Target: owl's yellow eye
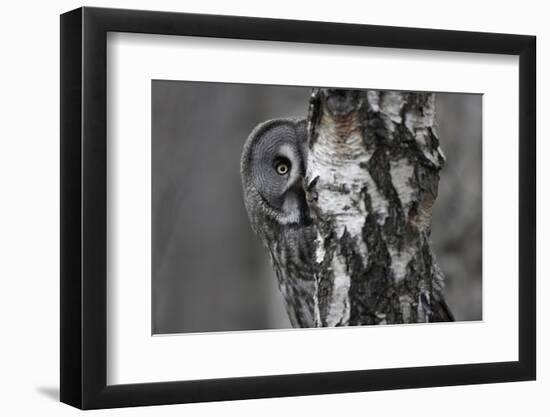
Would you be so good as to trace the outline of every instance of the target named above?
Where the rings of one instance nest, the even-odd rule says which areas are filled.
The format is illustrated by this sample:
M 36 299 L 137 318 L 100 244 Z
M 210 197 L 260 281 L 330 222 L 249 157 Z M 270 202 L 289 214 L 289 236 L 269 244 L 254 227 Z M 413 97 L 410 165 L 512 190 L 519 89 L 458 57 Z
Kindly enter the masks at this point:
M 277 173 L 280 175 L 284 175 L 288 173 L 289 169 L 289 165 L 287 163 L 283 162 L 279 162 L 276 166 L 275 168 Z

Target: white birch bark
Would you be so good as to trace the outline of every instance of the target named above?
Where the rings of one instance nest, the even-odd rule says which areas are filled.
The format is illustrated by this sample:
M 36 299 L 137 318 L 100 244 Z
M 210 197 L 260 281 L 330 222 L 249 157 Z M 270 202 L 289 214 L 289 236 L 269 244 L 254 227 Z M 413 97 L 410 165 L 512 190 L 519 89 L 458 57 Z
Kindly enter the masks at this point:
M 433 93 L 316 89 L 312 93 L 308 123 L 309 137 L 305 184 L 308 203 L 318 230 L 316 241 L 316 320 L 318 326 L 403 323 L 453 320 L 441 294 L 443 277 L 436 263 L 430 244 L 431 213 L 437 194 L 440 170 L 445 162 L 435 129 L 435 102 Z

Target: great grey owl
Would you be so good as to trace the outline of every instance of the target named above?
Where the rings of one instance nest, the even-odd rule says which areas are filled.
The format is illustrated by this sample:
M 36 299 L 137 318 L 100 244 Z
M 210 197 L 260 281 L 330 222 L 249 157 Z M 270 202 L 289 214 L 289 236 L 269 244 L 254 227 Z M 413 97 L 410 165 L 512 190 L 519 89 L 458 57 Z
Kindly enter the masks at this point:
M 249 136 L 244 146 L 241 159 L 241 174 L 245 204 L 252 227 L 270 253 L 280 290 L 284 298 L 289 319 L 293 327 L 314 327 L 314 273 L 312 265 L 313 254 L 314 230 L 309 216 L 303 186 L 304 166 L 307 136 L 307 124 L 305 119 L 284 118 L 266 121 L 257 126 Z

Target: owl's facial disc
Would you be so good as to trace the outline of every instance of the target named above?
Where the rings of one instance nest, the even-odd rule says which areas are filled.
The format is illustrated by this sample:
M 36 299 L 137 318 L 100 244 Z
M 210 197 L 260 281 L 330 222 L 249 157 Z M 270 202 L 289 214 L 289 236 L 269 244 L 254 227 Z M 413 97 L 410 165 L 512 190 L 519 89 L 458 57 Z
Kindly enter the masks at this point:
M 302 152 L 302 140 L 306 130 L 301 131 L 294 125 L 290 123 L 282 123 L 265 130 L 252 149 L 251 158 L 251 176 L 254 187 L 271 210 L 276 216 L 278 220 L 284 223 L 296 223 L 300 221 L 304 207 L 305 199 L 302 187 L 302 178 L 304 174 L 304 166 Z
M 275 171 L 282 179 L 287 180 L 283 191 L 285 192 L 290 188 L 300 182 L 303 175 L 303 166 L 298 148 L 295 144 L 283 143 L 278 150 L 277 155 L 274 159 L 274 167 Z

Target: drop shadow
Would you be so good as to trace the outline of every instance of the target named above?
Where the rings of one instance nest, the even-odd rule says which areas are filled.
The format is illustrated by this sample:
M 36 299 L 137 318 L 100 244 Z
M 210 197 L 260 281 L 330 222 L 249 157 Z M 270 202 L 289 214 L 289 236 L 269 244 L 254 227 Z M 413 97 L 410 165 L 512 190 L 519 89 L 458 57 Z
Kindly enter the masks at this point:
M 59 401 L 60 392 L 59 387 L 55 386 L 48 386 L 46 387 L 37 387 L 36 390 L 39 393 L 53 401 Z

